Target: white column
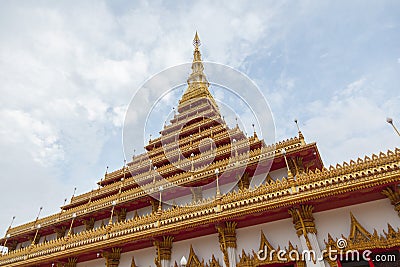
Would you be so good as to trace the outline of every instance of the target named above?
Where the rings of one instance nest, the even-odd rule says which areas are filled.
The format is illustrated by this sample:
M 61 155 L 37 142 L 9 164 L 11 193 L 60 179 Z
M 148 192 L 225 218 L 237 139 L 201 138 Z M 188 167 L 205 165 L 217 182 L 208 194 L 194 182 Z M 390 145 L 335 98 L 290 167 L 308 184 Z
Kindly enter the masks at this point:
M 316 234 L 312 233 L 307 233 L 307 236 L 311 246 L 312 250 L 312 252 L 310 252 L 310 248 L 308 247 L 306 239 L 304 235 L 299 236 L 300 241 L 303 255 L 304 255 L 304 259 L 307 267 L 325 267 L 325 264 L 323 260 L 318 259 L 322 259 L 322 255 L 321 250 L 317 241 Z M 305 251 L 309 252 L 310 253 L 305 253 Z
M 221 260 L 222 258 L 222 267 L 228 267 L 225 262 L 224 257 L 225 257 L 223 252 L 220 254 L 222 255 Z
M 161 263 L 161 267 L 170 267 L 170 260 L 168 260 L 162 259 L 160 263 Z
M 228 247 L 227 250 L 229 263 L 230 267 L 236 267 L 236 248 L 232 247 Z
M 237 223 L 235 222 L 227 222 L 223 225 L 219 225 L 216 227 L 219 235 L 219 241 L 222 254 L 222 260 L 223 258 L 222 266 L 225 267 L 236 267 L 237 260 L 236 259 L 236 230 Z
M 294 208 L 289 209 L 289 213 L 291 214 L 296 232 L 300 241 L 301 247 L 301 251 L 302 255 L 301 260 L 304 260 L 307 267 L 325 267 L 325 263 L 322 257 L 322 252 L 317 240 L 316 234 L 317 232 L 312 212 L 314 208 L 312 205 L 301 205 L 301 206 Z

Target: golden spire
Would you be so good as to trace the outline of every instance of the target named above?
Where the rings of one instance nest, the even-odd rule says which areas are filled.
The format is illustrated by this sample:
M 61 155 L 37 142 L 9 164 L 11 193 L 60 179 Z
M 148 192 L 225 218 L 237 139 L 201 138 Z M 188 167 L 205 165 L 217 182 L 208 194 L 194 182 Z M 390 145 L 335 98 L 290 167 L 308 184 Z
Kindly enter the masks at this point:
M 209 83 L 204 72 L 204 68 L 199 47 L 200 47 L 201 43 L 197 31 L 196 32 L 193 41 L 194 50 L 193 55 L 193 60 L 191 68 L 192 72 L 187 80 L 188 87 L 178 105 L 181 106 L 200 98 L 209 98 L 215 106 L 217 106 L 215 102 L 208 89 Z
M 197 50 L 198 52 L 199 47 L 201 44 L 200 40 L 198 36 L 198 32 L 196 30 L 195 36 L 193 42 L 194 47 L 195 45 L 195 51 Z
M 202 62 L 201 55 L 199 48 L 201 44 L 197 31 L 193 40 L 193 42 L 194 47 L 195 47 L 193 55 L 192 72 L 187 81 L 189 85 L 192 83 L 203 83 L 207 85 L 207 88 L 209 84 L 203 71 L 204 67 Z

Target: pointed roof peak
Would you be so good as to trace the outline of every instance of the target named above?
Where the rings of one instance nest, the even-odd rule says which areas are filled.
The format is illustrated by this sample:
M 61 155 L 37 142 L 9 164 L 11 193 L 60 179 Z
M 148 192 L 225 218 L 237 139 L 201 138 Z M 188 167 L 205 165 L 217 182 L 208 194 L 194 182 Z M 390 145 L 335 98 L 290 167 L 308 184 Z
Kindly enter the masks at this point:
M 196 50 L 198 50 L 198 49 L 201 44 L 200 40 L 198 36 L 198 32 L 196 31 L 193 41 L 193 44 Z
M 186 104 L 194 102 L 202 98 L 208 98 L 217 109 L 216 103 L 208 89 L 209 83 L 204 72 L 204 67 L 199 48 L 200 44 L 200 41 L 197 30 L 193 40 L 193 44 L 195 48 L 193 54 L 193 60 L 191 68 L 193 72 L 189 76 L 187 80 L 188 87 L 182 97 L 179 103 L 178 111 Z

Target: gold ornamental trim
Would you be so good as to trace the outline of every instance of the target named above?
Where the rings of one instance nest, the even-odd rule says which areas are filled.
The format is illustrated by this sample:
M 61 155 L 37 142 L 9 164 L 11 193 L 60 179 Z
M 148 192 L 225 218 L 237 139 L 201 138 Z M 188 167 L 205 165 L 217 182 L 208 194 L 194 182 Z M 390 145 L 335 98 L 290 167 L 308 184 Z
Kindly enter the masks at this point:
M 237 223 L 235 222 L 226 222 L 225 225 L 217 225 L 216 227 L 218 234 L 219 241 L 221 252 L 223 253 L 224 257 L 224 261 L 226 266 L 230 266 L 230 264 L 228 256 L 228 248 L 235 248 L 237 247 L 236 240 L 236 229 Z
M 333 239 L 329 233 L 328 235 L 328 239 L 329 240 L 325 241 L 326 247 L 326 251 L 330 251 L 331 255 L 333 256 L 341 254 L 344 255 L 350 251 L 359 251 L 379 249 L 389 249 L 394 248 L 398 249 L 400 246 L 400 229 L 395 230 L 388 222 L 387 227 L 387 231 L 383 230 L 383 235 L 378 233 L 378 232 L 374 227 L 373 233 L 368 232 L 356 219 L 353 214 L 350 213 L 351 224 L 350 227 L 350 233 L 348 237 L 346 237 L 343 235 L 339 238 Z M 328 253 L 325 253 L 324 258 L 328 260 L 329 256 Z M 339 248 L 338 244 L 342 245 Z
M 292 217 L 296 232 L 298 236 L 304 235 L 307 233 L 312 233 L 317 234 L 317 231 L 315 225 L 314 218 L 312 213 L 314 208 L 312 205 L 302 205 L 298 208 L 292 208 L 288 210 L 289 213 Z
M 106 251 L 102 253 L 102 256 L 105 258 L 106 262 L 106 267 L 118 267 L 119 265 L 122 248 L 112 248 L 111 251 Z
M 72 257 L 80 253 L 94 251 L 103 248 L 109 248 L 142 239 L 165 235 L 173 231 L 178 231 L 182 229 L 195 228 L 202 225 L 228 220 L 240 216 L 285 207 L 289 208 L 305 202 L 355 191 L 390 184 L 397 182 L 400 176 L 400 150 L 396 148 L 395 152 L 390 151 L 386 154 L 381 154 L 372 159 L 357 163 L 345 165 L 334 169 L 321 171 L 301 176 L 295 182 L 299 190 L 295 193 L 291 193 L 289 184 L 283 179 L 261 185 L 254 189 L 228 193 L 219 199 L 220 211 L 216 211 L 216 199 L 204 199 L 201 203 L 166 209 L 161 215 L 151 214 L 136 217 L 126 221 L 74 234 L 70 236 L 37 244 L 10 252 L 0 257 L 0 266 L 26 266 L 47 260 L 55 260 L 62 257 Z
M 253 249 L 250 253 L 246 253 L 244 249 L 242 251 L 240 256 L 239 254 L 239 261 L 236 266 L 239 267 L 255 267 L 269 265 L 279 264 L 283 264 L 292 262 L 297 264 L 297 266 L 305 266 L 303 261 L 292 261 L 290 258 L 291 255 L 294 256 L 294 254 L 301 255 L 297 246 L 295 248 L 289 240 L 288 247 L 283 249 L 279 247 L 275 249 L 269 242 L 265 236 L 263 231 L 261 229 L 260 236 L 260 246 L 259 251 L 255 252 Z M 283 259 L 277 256 L 279 251 L 284 251 L 285 253 Z M 264 252 L 260 254 L 259 253 L 262 249 Z M 274 251 L 275 253 L 271 253 Z
M 36 223 L 41 224 L 42 228 L 62 222 L 70 221 L 75 213 L 78 217 L 85 215 L 112 207 L 112 202 L 119 199 L 119 203 L 124 203 L 146 196 L 146 192 L 156 192 L 160 186 L 164 186 L 165 191 L 168 187 L 161 181 L 154 183 L 152 182 L 141 187 L 127 190 L 118 194 L 118 190 L 121 186 L 122 182 L 114 183 L 93 191 L 97 193 L 87 193 L 87 200 L 89 200 L 91 195 L 96 196 L 100 194 L 114 192 L 116 194 L 92 201 L 89 206 L 85 202 L 81 205 L 53 215 L 39 219 Z M 174 185 L 183 185 L 186 183 L 204 179 L 209 176 L 214 176 L 214 170 L 218 167 L 221 171 L 232 170 L 258 163 L 263 160 L 269 160 L 284 147 L 289 152 L 295 151 L 300 147 L 300 143 L 296 140 L 299 138 L 294 138 L 277 143 L 275 148 L 275 144 L 261 149 L 256 149 L 244 155 L 239 155 L 235 164 L 227 165 L 232 159 L 221 160 L 211 164 L 208 169 L 200 173 L 193 175 L 190 173 L 183 173 L 167 178 L 167 180 Z M 34 222 L 30 222 L 10 229 L 8 233 L 13 237 L 14 236 L 31 232 Z M 138 180 L 145 179 L 149 179 L 154 176 L 152 173 L 146 173 L 133 177 L 129 177 L 123 182 L 125 187 L 132 186 Z M 303 148 L 316 145 L 312 142 Z
M 153 243 L 156 248 L 156 255 L 155 262 L 156 266 L 161 266 L 161 261 L 164 260 L 171 260 L 172 244 L 174 237 L 172 236 L 164 236 L 162 239 L 162 241 L 157 240 L 153 242 Z
M 400 190 L 398 185 L 397 185 L 393 187 L 388 187 L 383 190 L 382 193 L 383 194 L 390 199 L 392 205 L 393 205 L 399 216 L 400 218 Z

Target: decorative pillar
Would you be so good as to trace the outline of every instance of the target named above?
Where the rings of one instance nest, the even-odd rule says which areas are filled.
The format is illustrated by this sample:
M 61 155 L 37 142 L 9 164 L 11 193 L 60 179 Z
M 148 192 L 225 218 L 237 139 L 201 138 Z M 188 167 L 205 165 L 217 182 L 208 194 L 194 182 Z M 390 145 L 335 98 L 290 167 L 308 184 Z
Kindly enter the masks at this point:
M 59 267 L 76 267 L 77 265 L 77 258 L 68 258 L 68 261 L 66 262 L 60 262 L 56 263 L 56 266 Z
M 159 205 L 159 201 L 156 199 L 152 199 L 154 198 L 150 199 L 150 203 L 152 207 L 152 213 L 157 213 Z
M 77 265 L 77 258 L 68 258 L 68 262 L 63 266 L 65 267 L 76 267 Z
M 218 232 L 220 246 L 221 252 L 222 250 L 224 260 L 223 263 L 223 267 L 235 267 L 237 263 L 236 258 L 236 247 L 237 249 L 236 240 L 236 229 L 237 223 L 235 222 L 226 222 L 225 225 L 217 225 L 216 228 Z
M 318 243 L 316 236 L 317 232 L 312 212 L 314 208 L 312 205 L 302 205 L 297 208 L 292 208 L 287 212 L 292 216 L 295 229 L 300 241 L 303 251 L 308 251 L 311 256 L 307 259 L 308 258 L 304 259 L 307 267 L 325 267 L 324 261 L 318 261 L 318 258 L 322 258 L 321 249 Z
M 251 178 L 250 178 L 248 173 L 246 171 L 239 180 L 238 185 L 239 189 L 241 190 L 248 189 L 250 185 L 250 182 Z
M 95 218 L 91 217 L 93 218 L 87 219 L 89 220 L 84 220 L 82 221 L 85 226 L 85 229 L 86 231 L 91 230 L 94 228 L 95 220 Z
M 304 172 L 305 170 L 303 162 L 303 158 L 301 157 L 293 157 L 288 159 L 288 164 L 291 171 L 294 176 L 295 174 L 295 176 Z
M 121 209 L 117 211 L 116 210 L 117 220 L 119 222 L 121 222 L 126 220 L 126 216 L 127 210 L 124 208 Z
M 120 257 L 122 248 L 112 248 L 111 253 L 110 251 L 106 251 L 102 253 L 103 258 L 105 258 L 106 262 L 106 267 L 118 267 L 119 265 Z
M 66 233 L 66 228 L 64 225 L 63 227 L 54 229 L 54 231 L 56 234 L 56 238 L 58 239 L 64 237 Z
M 162 240 L 162 241 L 157 240 L 153 243 L 156 248 L 156 252 L 155 265 L 158 267 L 170 267 L 171 256 L 172 248 L 172 244 L 174 237 L 172 236 L 164 236 Z
M 395 211 L 397 211 L 399 217 L 400 215 L 400 193 L 399 186 L 394 186 L 394 190 L 392 187 L 388 187 L 383 190 L 382 193 L 383 194 L 390 199 L 391 203 L 394 207 Z

